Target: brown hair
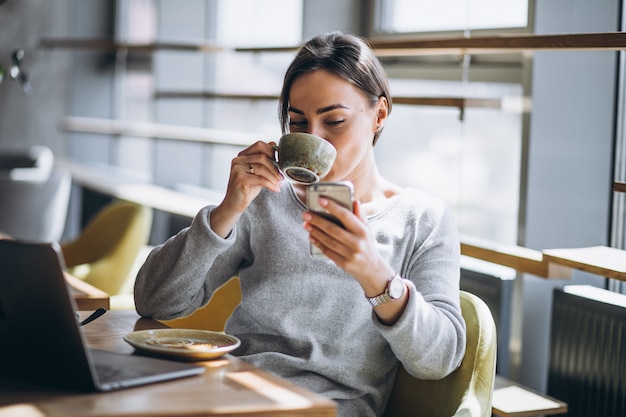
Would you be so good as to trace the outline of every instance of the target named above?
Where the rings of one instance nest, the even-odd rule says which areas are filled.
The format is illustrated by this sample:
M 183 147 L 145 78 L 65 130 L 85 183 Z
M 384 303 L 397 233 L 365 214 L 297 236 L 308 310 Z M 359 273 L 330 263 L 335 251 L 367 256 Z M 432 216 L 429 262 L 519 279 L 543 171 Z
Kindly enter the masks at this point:
M 283 133 L 287 133 L 289 129 L 289 95 L 292 84 L 301 76 L 314 71 L 323 69 L 331 72 L 351 83 L 364 92 L 373 106 L 381 96 L 387 99 L 389 113 L 392 105 L 387 76 L 380 62 L 366 41 L 357 36 L 340 32 L 331 32 L 313 38 L 302 46 L 286 72 L 281 93 L 279 99 L 279 118 Z M 382 131 L 382 127 L 375 134 L 373 138 L 373 146 L 377 141 Z

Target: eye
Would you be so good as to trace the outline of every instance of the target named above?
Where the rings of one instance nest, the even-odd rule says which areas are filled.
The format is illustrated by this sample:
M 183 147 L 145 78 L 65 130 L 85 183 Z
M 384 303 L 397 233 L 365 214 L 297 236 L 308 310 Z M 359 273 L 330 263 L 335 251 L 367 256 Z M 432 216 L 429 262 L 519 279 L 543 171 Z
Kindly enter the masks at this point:
M 300 121 L 294 120 L 290 120 L 289 125 L 292 127 L 300 127 L 305 126 L 307 125 L 307 121 L 304 120 Z
M 291 120 L 289 123 L 289 130 L 292 132 L 301 132 L 306 131 L 308 124 L 309 123 L 305 120 Z
M 344 123 L 345 123 L 345 119 L 340 119 L 336 120 L 331 120 L 326 123 L 330 125 L 333 126 L 338 126 Z

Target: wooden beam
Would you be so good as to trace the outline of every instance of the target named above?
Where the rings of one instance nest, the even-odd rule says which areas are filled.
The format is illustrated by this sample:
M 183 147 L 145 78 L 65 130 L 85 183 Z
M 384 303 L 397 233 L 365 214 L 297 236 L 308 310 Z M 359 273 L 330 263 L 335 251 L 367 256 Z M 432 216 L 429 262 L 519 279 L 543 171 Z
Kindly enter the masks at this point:
M 375 53 L 379 56 L 452 55 L 498 53 L 514 53 L 551 50 L 556 51 L 617 51 L 626 49 L 626 32 L 601 32 L 595 33 L 556 34 L 545 35 L 529 34 L 464 37 L 425 38 L 427 37 L 371 39 L 369 41 Z M 211 53 L 229 50 L 244 53 L 279 53 L 296 52 L 301 45 L 273 47 L 244 47 L 228 48 L 202 41 L 129 43 L 98 39 L 54 38 L 42 38 L 39 45 L 44 48 L 95 49 L 112 51 L 121 50 L 149 53 L 159 50 L 186 51 Z
M 614 186 L 613 189 L 615 192 L 619 192 L 626 193 L 626 183 L 624 182 L 614 182 Z
M 392 102 L 396 104 L 431 106 L 455 107 L 462 110 L 466 108 L 481 108 L 502 109 L 502 100 L 498 98 L 478 98 L 456 97 L 393 97 Z
M 39 47 L 51 49 L 89 49 L 94 50 L 113 51 L 126 50 L 135 52 L 150 53 L 161 50 L 199 52 L 220 52 L 226 49 L 214 44 L 203 42 L 158 42 L 136 43 L 120 42 L 103 39 L 88 39 L 66 38 L 42 38 L 39 43 Z
M 460 97 L 414 97 L 400 96 L 391 98 L 394 104 L 429 106 L 454 107 L 463 110 L 470 107 L 475 108 L 483 108 L 500 109 L 502 106 L 502 100 L 498 98 L 482 98 Z M 221 99 L 244 100 L 278 100 L 278 95 L 265 94 L 221 93 L 205 91 L 198 92 L 194 91 L 157 91 L 154 96 L 157 99 Z
M 520 52 L 554 50 L 580 50 L 604 50 L 613 51 L 626 49 L 626 32 L 606 32 L 600 33 L 538 35 L 534 34 L 464 37 L 406 39 L 379 39 L 370 41 L 377 55 L 384 56 L 455 54 L 468 54 L 487 53 Z
M 280 97 L 275 94 L 257 94 L 235 93 L 222 93 L 206 91 L 156 91 L 153 98 L 160 99 L 221 99 L 244 100 L 258 100 L 277 101 Z
M 468 37 L 418 38 L 369 39 L 370 44 L 378 56 L 404 56 L 453 54 L 457 55 L 487 53 L 514 53 L 547 50 L 611 50 L 615 51 L 626 49 L 626 32 L 603 32 L 597 33 L 563 34 L 544 35 L 528 34 Z M 234 48 L 239 52 L 295 52 L 299 47 L 293 47 L 266 47 Z

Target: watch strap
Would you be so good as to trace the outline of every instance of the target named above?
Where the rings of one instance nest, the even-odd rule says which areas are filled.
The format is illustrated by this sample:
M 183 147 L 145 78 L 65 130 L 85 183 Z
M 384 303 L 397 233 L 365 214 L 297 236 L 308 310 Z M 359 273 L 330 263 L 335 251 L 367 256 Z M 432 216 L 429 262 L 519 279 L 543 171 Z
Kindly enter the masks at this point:
M 374 307 L 378 306 L 382 304 L 393 300 L 389 293 L 389 289 L 391 282 L 395 279 L 400 277 L 397 273 L 390 279 L 389 279 L 386 287 L 383 293 L 373 297 L 366 297 L 367 301 Z
M 375 307 L 382 304 L 392 300 L 393 299 L 389 296 L 388 289 L 385 289 L 385 292 L 377 296 L 373 297 L 367 297 L 368 302 L 374 307 Z

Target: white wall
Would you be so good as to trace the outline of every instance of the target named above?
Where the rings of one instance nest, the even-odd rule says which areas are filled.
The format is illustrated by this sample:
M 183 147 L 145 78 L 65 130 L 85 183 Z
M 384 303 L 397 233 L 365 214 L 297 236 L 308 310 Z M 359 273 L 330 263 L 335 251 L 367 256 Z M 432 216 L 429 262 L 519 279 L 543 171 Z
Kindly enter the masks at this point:
M 18 82 L 11 80 L 8 74 L 0 86 L 0 148 L 24 148 L 39 144 L 48 146 L 56 153 L 62 152 L 63 136 L 58 130 L 57 126 L 60 119 L 66 112 L 67 73 L 69 69 L 69 61 L 66 55 L 39 48 L 40 38 L 44 36 L 67 36 L 67 31 L 70 24 L 70 0 L 9 0 L 0 7 L 0 65 L 8 69 L 11 64 L 10 54 L 16 49 L 23 49 L 25 53 L 23 67 L 27 72 L 32 83 L 32 89 L 29 94 L 24 94 Z

